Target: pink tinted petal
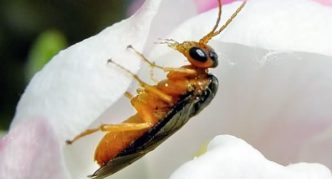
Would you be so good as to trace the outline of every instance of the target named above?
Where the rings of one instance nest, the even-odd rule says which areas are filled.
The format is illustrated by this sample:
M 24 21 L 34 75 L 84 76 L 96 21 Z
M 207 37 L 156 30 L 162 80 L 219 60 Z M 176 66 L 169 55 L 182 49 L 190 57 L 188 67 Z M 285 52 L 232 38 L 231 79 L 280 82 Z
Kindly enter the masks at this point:
M 315 146 L 315 148 L 324 151 L 325 146 L 331 146 L 332 142 L 328 145 L 311 141 L 313 140 L 322 133 L 327 130 L 332 126 L 332 121 L 319 119 L 319 117 L 315 120 L 306 119 L 298 120 L 276 120 L 269 125 L 265 130 L 259 138 L 255 141 L 262 151 L 269 151 L 265 153 L 270 156 L 272 160 L 277 160 L 285 164 L 291 163 L 293 161 L 301 160 L 311 162 L 319 161 L 327 165 L 331 166 L 331 162 L 327 162 L 327 160 L 322 160 L 321 156 L 325 156 L 324 158 L 332 159 L 332 157 L 327 157 L 330 155 L 324 155 L 324 153 L 320 152 L 316 155 L 312 152 L 304 156 L 301 156 L 302 151 L 307 150 L 308 144 L 316 144 L 310 146 Z M 271 152 L 275 150 L 283 151 L 283 155 L 273 152 Z
M 156 178 L 167 175 L 184 161 L 190 159 L 197 150 L 192 146 L 199 146 L 214 135 L 227 133 L 237 135 L 253 144 L 268 157 L 283 164 L 291 162 L 303 161 L 318 162 L 332 167 L 331 160 L 329 153 L 331 144 L 327 139 L 322 140 L 314 139 L 332 128 L 331 120 L 332 115 L 330 107 L 332 103 L 331 86 L 332 73 L 330 69 L 332 60 L 327 56 L 295 52 L 291 51 L 304 51 L 332 55 L 330 43 L 331 39 L 331 22 L 328 17 L 332 16 L 331 9 L 309 0 L 292 0 L 281 3 L 277 1 L 251 0 L 239 15 L 222 34 L 209 43 L 219 55 L 220 63 L 219 67 L 213 71 L 220 79 L 220 90 L 211 104 L 188 124 L 159 148 L 148 156 L 151 166 L 158 166 L 162 160 L 163 167 L 153 169 L 153 173 L 157 173 L 151 178 Z M 168 37 L 180 41 L 198 39 L 210 31 L 215 22 L 217 11 L 212 10 L 187 21 Z M 157 59 L 156 63 L 166 66 L 182 66 L 185 58 L 168 49 L 162 50 L 163 46 L 157 46 L 151 55 L 151 59 Z M 223 7 L 223 22 L 233 13 L 240 3 L 233 3 Z M 230 44 L 215 43 L 219 40 L 249 45 L 249 47 L 243 47 Z M 256 47 L 261 47 L 268 50 L 264 50 Z
M 316 136 L 305 145 L 302 148 L 302 152 L 298 155 L 305 161 L 313 161 L 317 160 L 317 159 L 331 168 L 332 168 L 332 157 L 331 153 L 332 145 L 332 127 L 329 127 L 331 128 L 324 133 Z M 317 155 L 312 155 L 312 154 L 316 154 Z
M 129 16 L 135 13 L 139 7 L 141 7 L 144 2 L 144 0 L 134 0 L 129 6 L 129 8 L 127 10 L 127 15 Z
M 322 4 L 330 6 L 332 6 L 332 0 L 313 0 L 315 1 Z
M 332 105 L 331 84 L 332 74 L 330 68 L 332 64 L 332 57 L 314 54 L 296 52 L 271 54 L 269 50 L 264 50 L 254 47 L 248 47 L 224 43 L 210 42 L 220 57 L 220 66 L 212 72 L 220 79 L 220 88 L 211 104 L 196 117 L 192 118 L 188 124 L 156 151 L 150 155 L 151 166 L 159 165 L 162 160 L 164 166 L 153 170 L 157 173 L 153 178 L 166 174 L 184 161 L 190 159 L 197 150 L 192 146 L 199 146 L 214 135 L 226 133 L 239 136 L 251 143 L 269 158 L 282 164 L 287 164 L 301 161 L 308 162 L 318 162 L 331 167 L 332 158 L 328 154 L 331 149 L 331 137 L 323 140 L 314 139 L 332 129 L 331 112 L 330 106 Z M 155 58 L 159 64 L 170 59 L 180 60 L 176 58 L 176 53 L 171 52 Z M 304 151 L 303 150 L 309 144 L 316 144 Z
M 64 179 L 68 178 L 63 165 L 60 147 L 56 140 L 56 138 L 47 120 L 39 119 L 31 119 L 29 122 L 25 121 L 16 126 L 5 136 L 0 141 L 0 178 L 13 179 Z
M 218 1 L 216 0 L 194 0 L 197 6 L 197 9 L 199 13 L 204 12 L 214 8 L 217 7 Z M 222 2 L 224 5 L 230 3 L 235 1 L 233 0 L 222 0 Z
M 280 4 L 280 1 L 274 0 L 265 1 L 263 0 L 251 0 L 235 20 L 227 27 L 223 33 L 212 40 L 220 40 L 224 42 L 229 42 L 275 50 L 284 50 L 303 51 L 323 54 L 328 55 L 332 55 L 332 50 L 330 43 L 332 40 L 331 32 L 332 26 L 331 20 L 332 14 L 331 8 L 312 1 L 304 0 L 290 0 Z M 189 20 L 181 26 L 169 37 L 181 41 L 189 39 L 198 39 L 210 31 L 215 23 L 217 13 L 217 9 L 199 15 Z M 221 22 L 222 25 L 239 6 L 240 2 L 235 2 L 224 7 Z M 199 27 L 196 22 L 200 23 Z

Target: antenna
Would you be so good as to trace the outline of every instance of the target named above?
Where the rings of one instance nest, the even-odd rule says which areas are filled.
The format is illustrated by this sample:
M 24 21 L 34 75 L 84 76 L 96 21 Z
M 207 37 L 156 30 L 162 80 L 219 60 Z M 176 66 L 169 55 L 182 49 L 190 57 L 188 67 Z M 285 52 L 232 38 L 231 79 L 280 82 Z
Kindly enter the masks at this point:
M 219 8 L 217 21 L 215 25 L 211 31 L 201 39 L 200 39 L 199 43 L 207 44 L 209 40 L 213 38 L 215 36 L 221 33 L 232 21 L 238 14 L 243 8 L 245 6 L 246 2 L 246 0 L 243 1 L 242 3 L 232 15 L 220 29 L 216 31 L 217 28 L 219 24 L 221 18 L 222 6 L 221 0 L 218 0 L 219 6 L 218 4 L 218 8 Z

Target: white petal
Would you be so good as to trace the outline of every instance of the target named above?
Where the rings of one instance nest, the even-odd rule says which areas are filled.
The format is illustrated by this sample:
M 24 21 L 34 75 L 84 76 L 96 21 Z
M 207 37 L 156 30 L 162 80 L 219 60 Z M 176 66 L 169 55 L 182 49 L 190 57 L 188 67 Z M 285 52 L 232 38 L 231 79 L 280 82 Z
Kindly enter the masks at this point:
M 332 176 L 330 171 L 324 166 L 317 164 L 310 164 L 306 163 L 294 164 L 285 167 L 268 160 L 257 150 L 242 140 L 232 136 L 224 135 L 215 137 L 210 143 L 207 152 L 201 156 L 184 164 L 171 175 L 170 179 L 203 179 L 201 178 L 216 179 L 224 178 L 231 179 L 258 179 L 256 178 L 265 179 L 293 179 L 297 178 L 306 179 L 330 179 Z
M 112 57 L 132 71 L 137 71 L 138 61 L 131 57 L 127 57 L 123 51 L 128 44 L 133 44 L 138 50 L 142 50 L 149 27 L 150 22 L 160 1 L 150 1 L 149 12 L 134 17 L 136 23 L 132 25 L 131 20 L 122 22 L 104 31 L 100 34 L 76 45 L 58 55 L 33 80 L 23 96 L 17 109 L 14 126 L 25 120 L 36 117 L 46 117 L 55 127 L 56 136 L 62 141 L 76 134 L 85 128 L 117 100 L 129 85 L 130 79 L 127 75 L 111 65 L 106 65 L 107 58 Z M 288 81 L 283 81 L 298 63 L 290 61 L 291 65 L 283 78 L 277 78 L 278 74 L 283 74 L 283 68 L 288 66 L 288 61 L 279 66 L 278 62 L 272 63 L 272 73 L 268 73 L 269 65 L 262 70 L 258 70 L 264 63 L 257 64 L 257 60 L 266 60 L 265 56 L 279 59 L 280 56 L 271 56 L 267 50 L 257 55 L 253 52 L 260 51 L 260 49 L 245 48 L 242 54 L 237 51 L 226 52 L 225 55 L 230 57 L 224 65 L 222 87 L 229 85 L 228 93 L 238 89 L 240 93 L 232 93 L 228 96 L 217 97 L 214 107 L 200 115 L 202 119 L 188 127 L 167 142 L 152 155 L 166 156 L 171 163 L 165 164 L 173 169 L 180 163 L 191 157 L 192 146 L 197 146 L 205 140 L 221 132 L 239 133 L 243 137 L 247 137 L 253 141 L 258 140 L 262 133 L 259 129 L 268 123 L 260 123 L 259 120 L 263 120 L 270 115 L 271 110 L 259 114 L 267 108 L 271 101 L 276 103 L 273 109 L 285 103 L 277 96 L 267 103 L 263 102 L 270 97 L 266 94 L 279 94 L 278 89 L 287 85 L 305 74 L 303 80 L 323 76 L 323 81 L 330 79 L 330 72 L 326 71 L 328 65 L 321 73 L 320 69 L 329 64 L 327 57 L 315 55 L 309 57 L 315 59 L 320 67 L 314 71 L 303 63 L 305 71 L 301 71 Z M 330 36 L 325 33 L 330 32 L 329 23 L 325 23 L 327 30 L 321 29 L 322 25 L 318 23 L 319 32 L 325 35 L 323 39 L 313 35 L 312 41 L 307 41 L 303 38 L 295 39 L 298 45 L 290 44 L 285 44 L 283 39 L 292 39 L 292 33 L 283 33 L 279 36 L 276 29 L 272 35 L 269 31 L 259 31 L 254 34 L 239 24 L 248 20 L 254 29 L 257 19 L 250 19 L 250 13 L 261 13 L 252 7 L 252 11 L 246 10 L 242 14 L 248 13 L 247 18 L 242 17 L 242 20 L 234 21 L 223 35 L 224 39 L 235 39 L 234 42 L 280 50 L 291 49 L 327 53 L 331 52 L 330 46 L 325 46 L 326 42 L 331 42 Z M 177 36 L 176 40 L 193 40 L 199 38 L 209 30 L 214 22 L 216 12 L 212 17 L 194 20 L 182 27 Z M 329 83 L 324 83 L 327 87 L 319 90 L 321 86 L 315 84 L 311 90 L 303 92 L 304 98 L 309 94 L 310 100 L 314 100 L 314 95 L 318 95 L 323 100 L 322 107 L 329 103 L 329 98 L 322 98 L 330 89 Z M 157 164 L 167 162 L 158 158 L 152 163 L 151 176 L 164 177 L 170 173 L 170 168 L 162 167 L 155 171 Z M 73 170 L 75 178 L 80 178 L 86 175 L 85 169 L 90 170 L 90 166 L 79 160 L 74 161 L 75 165 Z M 267 90 L 259 97 L 260 91 L 255 92 L 261 83 L 269 82 L 272 77 L 280 81 L 275 84 L 280 88 L 273 89 L 263 85 Z M 296 110 L 299 114 L 303 108 L 311 114 L 309 119 L 314 119 L 320 111 L 316 105 L 308 103 Z M 258 120 L 249 125 L 245 122 L 256 119 L 254 111 L 250 111 L 252 104 L 252 92 L 258 96 L 258 106 L 254 106 L 259 115 Z M 84 157 L 91 161 L 91 152 L 85 152 L 87 145 L 83 145 L 80 149 L 74 151 L 83 162 Z M 160 60 L 176 62 L 179 56 L 173 56 L 158 50 L 151 50 L 157 54 L 162 54 Z M 286 54 L 285 59 L 301 56 L 294 59 L 303 59 L 308 54 Z M 225 14 L 230 14 L 236 6 L 224 9 Z M 246 63 L 242 64 L 237 58 L 245 60 L 253 57 L 257 57 Z M 264 39 L 269 35 L 276 38 L 264 43 Z M 323 107 L 323 116 L 331 116 L 329 112 Z M 240 104 L 240 108 L 231 108 L 233 100 L 236 105 Z M 250 116 L 235 116 L 242 113 L 242 109 Z M 306 9 L 299 8 L 294 10 L 304 13 Z M 310 17 L 303 22 L 318 20 Z M 281 4 L 280 2 L 270 5 L 274 8 Z M 323 42 L 321 47 L 316 47 L 316 42 Z M 214 126 L 215 128 L 208 130 L 203 126 Z M 232 25 L 236 34 L 228 35 L 232 30 Z M 257 26 L 257 30 L 264 29 L 265 26 Z M 303 7 L 307 7 L 308 3 L 301 2 Z M 289 7 L 287 13 L 295 13 Z M 220 88 L 227 95 L 227 89 Z M 296 90 L 299 86 L 294 86 L 292 91 Z M 319 13 L 315 13 L 315 17 L 320 17 Z M 122 59 L 127 59 L 125 63 L 121 63 Z M 314 107 L 313 113 L 311 113 L 310 107 Z M 256 1 L 265 5 L 264 1 Z M 253 15 L 257 18 L 263 15 Z M 213 115 L 218 111 L 218 117 Z M 213 123 L 207 123 L 212 118 Z M 193 131 L 198 135 L 192 136 Z M 160 175 L 156 172 L 163 170 Z M 124 108 L 121 112 L 127 113 Z M 289 25 L 294 25 L 291 20 Z M 132 60 L 132 65 L 127 60 Z M 317 8 L 316 4 L 311 6 Z M 307 113 L 298 116 L 305 116 Z M 228 48 L 233 48 L 231 44 Z M 227 73 L 232 74 L 227 77 Z M 248 92 L 246 87 L 250 87 Z M 285 93 L 290 94 L 285 89 Z M 180 152 L 185 150 L 185 154 Z
M 330 44 L 332 36 L 331 32 L 332 22 L 327 17 L 331 17 L 331 10 L 314 2 L 306 1 L 287 1 L 288 8 L 284 8 L 284 4 L 277 1 L 270 1 L 252 0 L 219 38 L 225 40 L 250 45 L 250 47 L 232 44 L 217 43 L 214 39 L 211 44 L 219 54 L 220 67 L 214 70 L 220 80 L 220 89 L 217 96 L 210 106 L 175 135 L 148 157 L 151 166 L 163 166 L 151 171 L 151 178 L 165 177 L 181 163 L 192 157 L 195 152 L 194 146 L 198 146 L 217 134 L 228 133 L 237 135 L 249 141 L 273 160 L 286 164 L 292 162 L 303 161 L 320 162 L 330 167 L 332 159 L 329 154 L 330 148 L 324 146 L 331 146 L 332 114 L 329 108 L 332 104 L 331 86 L 332 75 L 331 71 L 332 61 L 331 57 L 317 54 L 295 52 L 291 50 L 306 51 L 331 55 L 331 48 Z M 190 20 L 169 36 L 176 40 L 197 40 L 210 30 L 215 21 L 216 11 L 212 11 Z M 182 55 L 166 47 L 157 46 L 150 55 L 152 59 L 157 59 L 157 63 L 169 66 L 177 66 L 187 63 Z M 224 21 L 240 3 L 235 3 L 229 6 L 224 6 Z M 277 30 L 271 31 L 278 22 L 283 22 L 290 32 Z M 306 26 L 317 26 L 318 34 L 305 27 L 302 31 L 293 31 Z M 316 12 L 311 18 L 307 17 L 307 7 L 312 11 Z M 312 32 L 310 40 L 300 37 Z M 298 43 L 296 45 L 288 45 L 289 41 Z M 198 21 L 203 24 L 197 26 Z M 265 42 L 261 36 L 268 40 Z M 283 14 L 279 18 L 278 13 Z M 262 25 L 267 23 L 271 26 Z M 326 19 L 324 23 L 319 22 Z
M 24 124 L 29 123 L 33 124 L 32 119 L 38 118 L 49 124 L 51 129 L 54 133 L 55 141 L 46 139 L 53 145 L 60 147 L 64 146 L 65 140 L 71 138 L 88 127 L 93 122 L 107 110 L 114 102 L 118 100 L 129 86 L 132 79 L 127 73 L 112 64 L 108 64 L 107 61 L 110 57 L 115 61 L 134 73 L 138 71 L 141 62 L 133 52 L 127 51 L 126 47 L 131 44 L 141 52 L 149 35 L 150 25 L 159 7 L 161 0 L 150 0 L 132 17 L 116 24 L 104 30 L 95 36 L 74 45 L 56 55 L 39 73 L 35 75 L 25 91 L 18 105 L 14 121 L 11 127 L 11 131 L 20 130 L 23 134 L 28 133 L 35 127 L 25 128 L 19 128 Z M 11 166 L 6 170 L 16 173 L 23 172 L 21 176 L 28 176 L 29 170 L 20 170 L 11 164 L 10 159 L 14 161 L 20 161 L 14 157 L 25 156 L 27 157 L 25 164 L 32 166 L 29 169 L 40 173 L 38 177 L 34 175 L 36 179 L 41 178 L 63 178 L 61 171 L 57 174 L 49 173 L 48 177 L 44 177 L 44 171 L 37 168 L 32 164 L 35 160 L 36 155 L 30 155 L 40 151 L 43 147 L 47 149 L 51 145 L 46 145 L 42 140 L 50 134 L 46 133 L 44 134 L 34 135 L 30 138 L 26 138 L 28 144 L 35 145 L 38 147 L 31 148 L 31 152 L 17 148 L 11 148 L 11 150 L 1 151 L 3 156 L 8 156 L 6 160 L 2 160 L 4 166 Z M 87 140 L 81 148 L 69 147 L 65 147 L 65 152 L 68 168 L 73 178 L 85 178 L 91 171 L 94 165 L 93 156 L 92 145 L 88 145 Z M 64 165 L 64 155 L 61 150 L 60 153 L 44 153 L 48 155 L 53 155 L 59 160 L 53 160 Z M 44 168 L 57 169 L 62 169 L 55 163 L 49 162 L 41 162 Z M 5 146 L 16 145 L 12 139 Z M 40 155 L 42 161 L 46 158 L 44 155 Z M 40 143 L 33 143 L 33 141 L 41 141 Z M 9 172 L 4 175 L 8 178 Z
M 13 179 L 68 179 L 68 173 L 63 162 L 63 157 L 59 143 L 57 140 L 53 130 L 47 120 L 43 119 L 36 119 L 38 118 L 27 121 L 23 121 L 20 123 L 4 137 L 0 141 L 0 178 Z
M 319 53 L 332 56 L 332 47 L 330 43 L 332 40 L 332 20 L 332 12 L 330 7 L 308 0 L 290 0 L 283 2 L 276 0 L 250 0 L 242 11 L 226 29 L 218 36 L 213 40 L 221 40 L 225 42 L 231 42 L 256 47 L 274 50 L 292 50 Z M 190 40 L 197 40 L 210 31 L 215 23 L 217 12 L 217 8 L 206 13 L 204 13 L 188 21 L 181 26 L 169 36 L 179 41 Z M 222 24 L 226 21 L 240 4 L 240 2 L 237 2 L 223 7 Z
M 151 29 L 147 43 L 147 45 L 145 48 L 145 53 L 148 54 L 151 50 L 152 46 L 161 39 L 165 38 L 168 34 L 178 28 L 180 24 L 181 24 L 197 14 L 196 7 L 194 2 L 191 2 L 194 0 L 164 0 L 162 3 L 160 8 L 157 14 L 152 23 L 151 28 Z
M 193 156 L 198 146 L 218 134 L 228 133 L 236 135 L 249 141 L 270 158 L 278 162 L 285 164 L 292 162 L 303 161 L 320 162 L 331 167 L 330 163 L 332 159 L 328 153 L 331 142 L 331 135 L 327 135 L 318 142 L 316 136 L 324 134 L 332 128 L 332 113 L 330 108 L 332 104 L 331 85 L 332 75 L 330 68 L 332 64 L 331 57 L 309 53 L 293 52 L 276 53 L 266 50 L 233 44 L 215 43 L 210 43 L 218 53 L 221 60 L 220 67 L 212 72 L 219 78 L 220 84 L 217 95 L 210 105 L 196 117 L 192 119 L 187 125 L 147 157 L 151 166 L 160 166 L 151 171 L 152 178 L 159 176 L 165 177 L 179 165 Z M 321 152 L 306 152 L 305 157 L 298 156 L 306 146 L 314 142 L 314 149 Z M 176 59 L 177 53 L 171 52 L 158 59 L 161 61 L 171 59 Z
M 111 58 L 133 72 L 137 72 L 140 62 L 135 54 L 126 51 L 126 47 L 131 44 L 136 48 L 141 51 L 147 38 L 151 22 L 158 9 L 160 1 L 151 1 L 147 2 L 143 8 L 134 16 L 119 23 L 115 24 L 96 35 L 72 46 L 67 49 L 62 51 L 57 55 L 39 72 L 33 78 L 19 102 L 12 127 L 23 120 L 33 117 L 40 117 L 45 118 L 50 121 L 60 141 L 70 138 L 79 133 L 94 121 L 113 103 L 120 98 L 133 79 L 123 71 L 112 64 L 108 64 L 107 60 Z

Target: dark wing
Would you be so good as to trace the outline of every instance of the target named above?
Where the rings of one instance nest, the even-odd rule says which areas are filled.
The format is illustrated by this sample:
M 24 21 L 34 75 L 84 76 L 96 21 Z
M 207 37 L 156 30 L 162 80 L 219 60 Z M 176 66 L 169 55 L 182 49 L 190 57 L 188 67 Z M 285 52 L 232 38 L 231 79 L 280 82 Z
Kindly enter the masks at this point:
M 194 92 L 189 93 L 183 96 L 177 103 L 172 110 L 171 110 L 165 115 L 164 119 L 162 119 L 152 128 L 142 136 L 136 140 L 124 150 L 106 164 L 107 165 L 102 166 L 93 174 L 90 177 L 94 179 L 101 179 L 106 177 L 116 172 L 137 160 L 143 156 L 147 153 L 154 149 L 174 133 L 179 129 L 193 116 L 197 114 L 209 104 L 214 97 L 217 91 L 218 86 L 218 82 L 217 78 L 212 75 L 209 75 L 210 83 L 206 90 L 198 94 Z

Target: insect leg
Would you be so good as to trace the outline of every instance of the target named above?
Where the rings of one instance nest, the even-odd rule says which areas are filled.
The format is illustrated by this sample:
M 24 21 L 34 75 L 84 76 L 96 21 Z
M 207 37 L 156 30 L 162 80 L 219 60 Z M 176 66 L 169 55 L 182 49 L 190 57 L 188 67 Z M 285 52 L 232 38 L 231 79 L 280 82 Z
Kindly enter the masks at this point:
M 71 140 L 66 140 L 67 145 L 68 144 L 71 144 L 79 139 L 83 137 L 94 133 L 100 130 L 99 128 L 94 128 L 92 129 L 88 129 L 76 136 Z
M 132 99 L 134 95 L 127 91 L 126 91 L 124 95 L 130 100 Z
M 164 100 L 166 102 L 172 103 L 172 97 L 164 93 L 155 87 L 150 85 L 146 83 L 142 80 L 135 74 L 110 59 L 107 61 L 110 63 L 116 64 L 115 65 L 123 70 L 129 74 L 139 83 L 141 87 L 150 92 L 155 94 L 160 97 L 160 99 Z
M 118 67 L 132 76 L 140 85 L 140 86 L 144 87 L 145 86 L 149 84 L 147 84 L 142 80 L 135 74 L 130 71 L 122 66 L 115 62 L 111 59 L 110 60 L 109 58 L 108 63 L 112 63 Z
M 132 45 L 128 45 L 127 48 L 133 50 L 137 55 L 141 57 L 141 59 L 145 62 L 152 68 L 164 68 L 162 67 L 161 67 L 155 64 L 155 62 L 152 62 L 145 57 L 142 53 L 135 49 Z
M 136 50 L 132 45 L 128 45 L 127 49 L 128 48 L 134 51 L 137 55 L 141 57 L 142 60 L 148 64 L 151 68 L 151 79 L 155 81 L 156 81 L 153 76 L 153 68 L 157 68 L 163 70 L 165 72 L 175 71 L 180 72 L 192 74 L 195 74 L 196 72 L 196 71 L 191 69 L 185 68 L 179 68 L 165 67 L 158 65 L 154 62 L 152 62 L 146 58 L 143 54 Z M 169 39 L 165 39 L 167 40 L 166 42 L 172 41 L 170 42 L 171 44 L 171 42 L 176 43 Z
M 148 123 L 121 123 L 119 124 L 103 124 L 96 128 L 88 129 L 76 136 L 71 140 L 67 140 L 66 142 L 67 144 L 71 144 L 79 139 L 83 137 L 94 133 L 99 131 L 106 132 L 116 132 L 133 131 L 140 130 L 148 128 L 152 125 Z
M 132 45 L 128 45 L 127 48 L 133 50 L 135 54 L 136 53 L 143 61 L 143 62 L 147 63 L 150 67 L 150 76 L 151 80 L 155 81 L 153 82 L 158 82 L 158 80 L 154 78 L 154 73 L 153 69 L 156 68 L 163 68 L 155 64 L 155 62 L 152 62 L 145 57 L 142 53 L 135 49 Z
M 151 125 L 148 123 L 122 123 L 120 124 L 104 124 L 100 126 L 100 130 L 104 132 L 116 132 L 133 131 L 140 130 L 149 128 Z
M 139 114 L 144 114 L 142 115 L 135 115 L 129 118 L 125 121 L 123 123 L 117 124 L 103 124 L 96 128 L 87 129 L 78 135 L 76 136 L 71 140 L 67 140 L 66 142 L 67 144 L 71 144 L 81 138 L 99 131 L 106 132 L 110 132 L 117 133 L 115 132 L 135 131 L 145 129 L 146 129 L 152 126 L 152 123 L 153 119 L 152 114 L 146 106 L 147 105 L 140 105 L 138 104 L 136 108 L 137 109 Z M 133 104 L 134 106 L 137 104 Z

